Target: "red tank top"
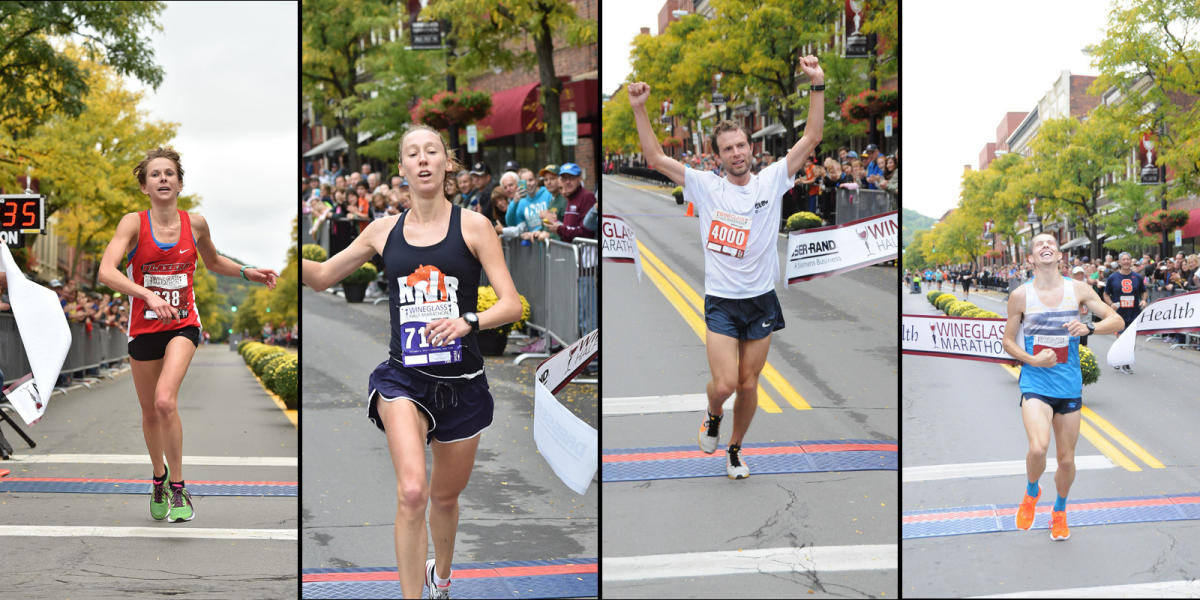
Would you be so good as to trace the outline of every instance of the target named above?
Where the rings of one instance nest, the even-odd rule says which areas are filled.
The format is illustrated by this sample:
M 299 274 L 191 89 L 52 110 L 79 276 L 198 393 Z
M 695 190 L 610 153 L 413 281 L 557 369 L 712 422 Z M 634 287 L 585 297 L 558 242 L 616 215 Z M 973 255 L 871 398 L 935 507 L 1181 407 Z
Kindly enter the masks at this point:
M 197 255 L 188 213 L 182 210 L 178 210 L 181 224 L 179 239 L 175 244 L 164 249 L 159 247 L 152 234 L 149 211 L 139 212 L 139 232 L 136 245 L 128 261 L 127 276 L 135 283 L 162 297 L 180 312 L 180 320 L 165 321 L 158 318 L 153 311 L 147 310 L 146 303 L 138 298 L 131 298 L 131 309 L 128 336 L 132 338 L 143 334 L 175 330 L 190 326 L 200 327 L 200 320 L 195 308 L 193 281 Z

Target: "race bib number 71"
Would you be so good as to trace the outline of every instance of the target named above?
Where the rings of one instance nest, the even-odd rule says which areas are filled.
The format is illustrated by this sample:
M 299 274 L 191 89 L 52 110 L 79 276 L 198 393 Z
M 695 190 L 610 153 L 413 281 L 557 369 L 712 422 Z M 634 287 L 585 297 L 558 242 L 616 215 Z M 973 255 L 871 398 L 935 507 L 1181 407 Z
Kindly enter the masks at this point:
M 706 246 L 708 250 L 738 258 L 744 258 L 750 232 L 749 227 L 751 217 L 738 215 L 719 210 L 716 210 L 708 232 Z
M 404 306 L 400 307 L 402 345 L 403 343 L 402 364 L 407 367 L 457 363 L 462 360 L 462 352 L 461 339 L 456 339 L 444 345 L 435 345 L 427 337 L 428 323 L 439 319 L 457 318 L 456 308 L 451 302 L 436 302 L 424 304 Z

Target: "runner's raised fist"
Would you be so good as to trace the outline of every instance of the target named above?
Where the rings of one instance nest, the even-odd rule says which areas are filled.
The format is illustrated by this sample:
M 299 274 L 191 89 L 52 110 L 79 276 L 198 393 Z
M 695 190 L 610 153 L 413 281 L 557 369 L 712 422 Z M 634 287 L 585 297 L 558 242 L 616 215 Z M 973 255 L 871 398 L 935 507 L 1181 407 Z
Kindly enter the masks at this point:
M 801 70 L 809 77 L 812 84 L 819 85 L 824 83 L 824 75 L 818 60 L 815 56 L 808 55 L 801 57 L 799 65 Z
M 642 82 L 630 83 L 627 91 L 630 101 L 632 107 L 639 107 L 644 106 L 648 98 L 650 91 L 650 86 Z

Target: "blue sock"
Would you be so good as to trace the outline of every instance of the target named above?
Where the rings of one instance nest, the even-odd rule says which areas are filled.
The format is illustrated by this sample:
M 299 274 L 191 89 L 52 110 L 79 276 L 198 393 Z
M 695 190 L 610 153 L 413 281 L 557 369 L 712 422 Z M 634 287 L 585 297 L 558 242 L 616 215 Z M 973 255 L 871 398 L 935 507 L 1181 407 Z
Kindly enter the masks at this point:
M 1039 487 L 1038 481 L 1034 481 L 1027 484 L 1027 494 L 1031 497 L 1037 497 L 1040 492 Z
M 1061 496 L 1057 496 L 1053 509 L 1053 511 L 1065 511 L 1066 501 L 1066 497 Z

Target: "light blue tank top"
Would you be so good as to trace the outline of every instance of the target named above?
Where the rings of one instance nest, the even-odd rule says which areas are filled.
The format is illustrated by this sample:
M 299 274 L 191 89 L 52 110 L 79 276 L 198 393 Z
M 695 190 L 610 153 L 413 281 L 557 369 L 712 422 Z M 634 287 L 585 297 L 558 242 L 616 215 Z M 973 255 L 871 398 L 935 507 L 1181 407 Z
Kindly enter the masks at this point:
M 1079 338 L 1068 333 L 1066 323 L 1079 317 L 1079 306 L 1072 280 L 1064 277 L 1064 296 L 1057 306 L 1049 307 L 1042 302 L 1033 286 L 1033 280 L 1025 283 L 1026 303 L 1022 328 L 1022 334 L 1025 351 L 1035 355 L 1044 348 L 1055 350 L 1059 362 L 1050 367 L 1036 367 L 1026 364 L 1021 367 L 1020 388 L 1023 393 L 1034 393 L 1055 398 L 1073 399 L 1081 397 L 1082 387 L 1079 353 Z

